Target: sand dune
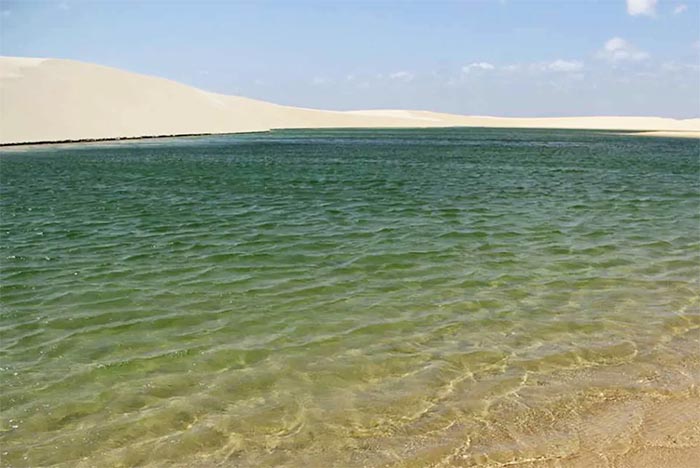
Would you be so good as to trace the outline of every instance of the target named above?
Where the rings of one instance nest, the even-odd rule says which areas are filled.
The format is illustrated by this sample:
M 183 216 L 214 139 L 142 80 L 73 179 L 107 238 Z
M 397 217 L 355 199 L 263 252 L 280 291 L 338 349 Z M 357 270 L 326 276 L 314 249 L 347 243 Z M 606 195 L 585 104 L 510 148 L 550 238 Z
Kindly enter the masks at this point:
M 141 75 L 107 67 L 68 60 L 0 57 L 0 144 L 139 137 L 151 136 L 264 131 L 277 128 L 384 127 L 435 127 L 458 126 L 605 129 L 661 131 L 663 135 L 674 135 L 679 132 L 695 136 L 700 135 L 700 119 L 679 120 L 651 117 L 504 118 L 444 114 L 426 111 L 382 110 L 340 112 L 289 107 L 241 97 L 211 93 L 165 79 Z

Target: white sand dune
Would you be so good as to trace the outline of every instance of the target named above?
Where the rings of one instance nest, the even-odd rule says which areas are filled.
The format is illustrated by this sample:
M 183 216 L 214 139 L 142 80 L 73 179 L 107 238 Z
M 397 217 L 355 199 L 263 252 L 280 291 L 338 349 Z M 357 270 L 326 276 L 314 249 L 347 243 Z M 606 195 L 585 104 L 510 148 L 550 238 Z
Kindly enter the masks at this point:
M 658 131 L 662 135 L 700 136 L 700 119 L 680 120 L 650 117 L 506 118 L 452 115 L 425 111 L 385 110 L 338 112 L 289 107 L 241 97 L 211 93 L 165 79 L 141 75 L 103 66 L 69 60 L 5 57 L 0 57 L 0 144 L 65 141 L 156 136 L 263 131 L 280 128 L 301 128 L 438 127 L 459 126 L 604 129 Z

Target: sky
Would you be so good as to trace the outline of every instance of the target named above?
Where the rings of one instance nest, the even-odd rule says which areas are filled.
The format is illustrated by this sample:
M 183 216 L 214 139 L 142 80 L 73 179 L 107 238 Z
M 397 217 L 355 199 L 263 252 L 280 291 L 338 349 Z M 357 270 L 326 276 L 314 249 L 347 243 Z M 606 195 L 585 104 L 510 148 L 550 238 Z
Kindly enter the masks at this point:
M 700 0 L 597 0 L 369 1 L 165 1 L 0 1 L 0 55 L 65 58 L 111 66 L 143 74 L 161 76 L 210 91 L 240 95 L 288 105 L 329 109 L 420 109 L 464 114 L 507 116 L 648 115 L 679 118 L 700 117 Z

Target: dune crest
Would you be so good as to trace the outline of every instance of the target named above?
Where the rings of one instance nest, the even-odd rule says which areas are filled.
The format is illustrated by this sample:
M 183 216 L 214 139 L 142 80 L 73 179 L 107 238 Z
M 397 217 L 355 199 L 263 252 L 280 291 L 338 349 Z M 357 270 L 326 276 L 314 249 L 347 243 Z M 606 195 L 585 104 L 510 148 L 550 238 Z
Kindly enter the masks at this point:
M 424 111 L 396 110 L 379 110 L 339 112 L 289 107 L 241 97 L 211 93 L 166 79 L 141 75 L 108 67 L 69 60 L 5 57 L 0 57 L 0 144 L 67 141 L 263 131 L 282 128 L 448 127 L 453 126 L 611 129 L 624 130 L 658 131 L 665 135 L 700 136 L 700 119 L 681 120 L 653 117 L 578 117 L 556 118 L 508 118 L 465 116 Z

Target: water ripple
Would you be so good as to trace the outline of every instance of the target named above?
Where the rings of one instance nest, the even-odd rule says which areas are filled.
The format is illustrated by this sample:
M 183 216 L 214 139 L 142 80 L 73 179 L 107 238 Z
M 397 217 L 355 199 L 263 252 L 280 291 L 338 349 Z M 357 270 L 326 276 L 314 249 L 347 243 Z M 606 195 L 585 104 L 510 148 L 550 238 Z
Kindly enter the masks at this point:
M 572 440 L 552 428 L 603 394 L 667 394 L 693 387 L 693 366 L 700 366 L 695 339 L 700 328 L 699 174 L 695 141 L 639 138 L 595 132 L 464 129 L 439 130 L 309 131 L 37 149 L 1 154 L 0 242 L 0 396 L 3 463 L 8 466 L 205 466 L 224 463 L 240 466 L 379 466 L 411 459 L 419 467 L 460 454 L 464 463 L 521 459 L 541 442 L 515 435 L 503 424 L 545 431 L 568 451 Z

